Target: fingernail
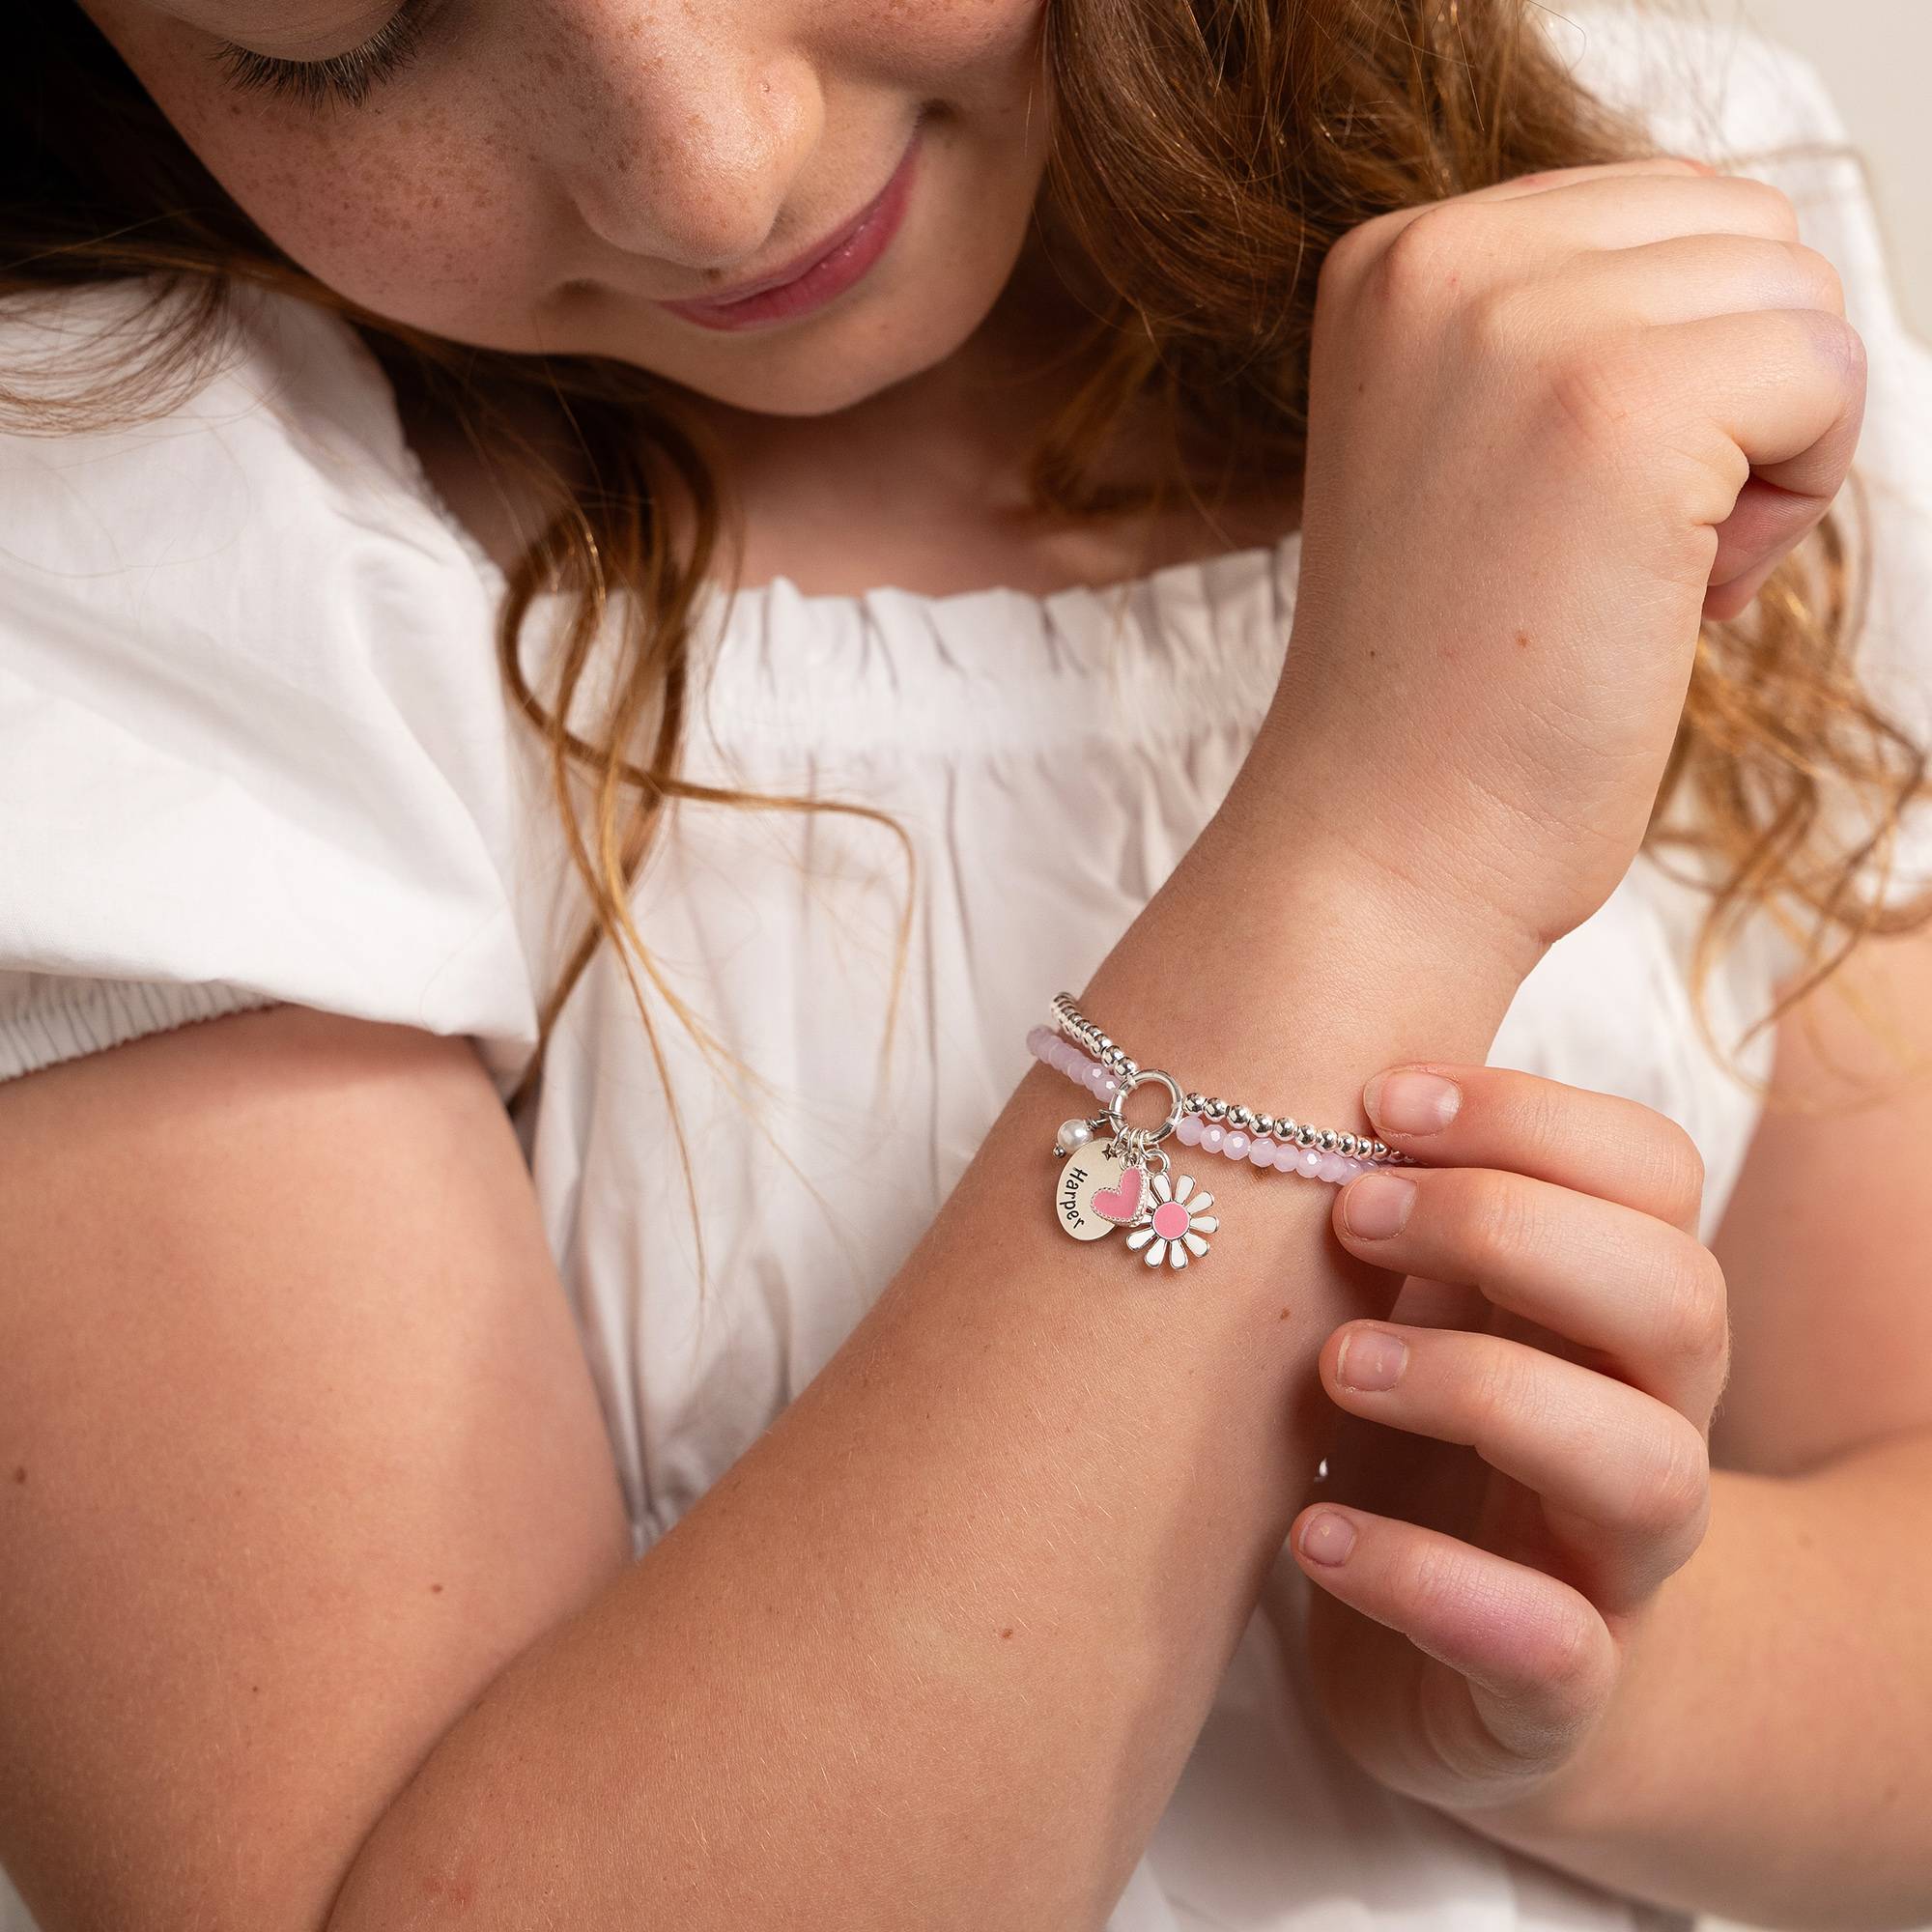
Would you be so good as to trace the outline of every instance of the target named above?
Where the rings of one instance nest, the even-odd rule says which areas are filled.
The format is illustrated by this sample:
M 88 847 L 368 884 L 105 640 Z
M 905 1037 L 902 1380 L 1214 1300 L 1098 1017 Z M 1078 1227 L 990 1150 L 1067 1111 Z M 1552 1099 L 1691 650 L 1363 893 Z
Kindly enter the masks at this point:
M 1314 1561 L 1327 1565 L 1338 1565 L 1346 1559 L 1355 1540 L 1355 1528 L 1347 1518 L 1325 1509 L 1311 1516 L 1304 1525 L 1299 1541 L 1300 1551 Z
M 1389 1331 L 1374 1328 L 1351 1329 L 1345 1336 L 1337 1357 L 1336 1379 L 1343 1386 L 1365 1391 L 1387 1390 L 1398 1381 L 1406 1364 L 1407 1350 L 1402 1339 Z
M 1364 1105 L 1379 1132 L 1406 1136 L 1426 1135 L 1445 1129 L 1461 1106 L 1462 1094 L 1458 1084 L 1442 1076 L 1416 1070 L 1398 1070 L 1375 1075 L 1364 1091 Z
M 1346 1184 L 1343 1197 L 1344 1223 L 1350 1234 L 1361 1239 L 1388 1238 L 1400 1232 L 1406 1220 L 1415 1193 L 1415 1182 L 1396 1173 L 1381 1172 L 1363 1175 Z

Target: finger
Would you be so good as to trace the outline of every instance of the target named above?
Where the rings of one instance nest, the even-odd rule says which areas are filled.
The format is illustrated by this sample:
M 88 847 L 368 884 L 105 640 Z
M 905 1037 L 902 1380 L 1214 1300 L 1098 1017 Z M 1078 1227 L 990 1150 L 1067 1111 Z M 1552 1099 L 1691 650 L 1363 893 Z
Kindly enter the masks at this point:
M 1650 156 L 1631 160 L 1547 170 L 1435 200 L 1412 203 L 1370 218 L 1343 237 L 1332 249 L 1323 275 L 1352 277 L 1382 258 L 1404 231 L 1426 219 L 1434 222 L 1493 219 L 1498 203 L 1513 203 L 1598 186 L 1608 188 L 1610 200 L 1600 205 L 1606 210 L 1619 194 L 1628 196 L 1652 180 L 1724 189 L 1711 167 L 1680 156 Z M 1708 194 L 1679 209 L 1673 228 L 1659 229 L 1654 215 L 1646 232 L 1633 236 L 1625 220 L 1609 231 L 1627 242 L 1654 240 L 1661 233 L 1733 228 L 1740 209 L 1755 199 L 1748 189 L 1724 201 L 1722 220 L 1716 217 L 1719 202 Z M 1567 239 L 1583 245 L 1598 238 L 1573 232 Z M 1794 219 L 1786 224 L 1789 239 L 1796 239 Z M 1775 221 L 1775 212 L 1768 211 L 1756 218 Z
M 1477 1712 L 1499 1751 L 1534 1760 L 1563 1757 L 1593 1722 L 1615 1681 L 1614 1646 L 1601 1615 L 1582 1594 L 1546 1574 L 1480 1549 L 1448 1535 L 1392 1518 L 1323 1502 L 1301 1512 L 1292 1528 L 1290 1545 L 1304 1574 L 1339 1601 L 1406 1635 L 1422 1651 L 1468 1679 Z M 1495 1767 L 1465 1763 L 1453 1768 L 1473 1775 Z
M 1674 237 L 1733 235 L 1794 242 L 1800 239 L 1797 213 L 1788 195 L 1752 177 L 1708 174 L 1678 160 L 1664 159 L 1552 173 L 1548 178 L 1527 178 L 1387 213 L 1363 225 L 1353 250 L 1365 261 L 1412 244 L 1405 232 L 1413 229 L 1442 242 L 1446 254 L 1465 258 L 1487 254 L 1501 222 L 1509 226 L 1512 258 L 1520 259 L 1525 245 L 1566 258 L 1582 248 L 1624 249 Z
M 1690 156 L 1663 155 L 1534 171 L 1470 191 L 1466 198 L 1476 200 L 1505 200 L 1595 181 L 1651 177 L 1710 177 L 1719 172 L 1712 164 Z
M 1714 621 L 1741 615 L 1779 563 L 1815 528 L 1830 507 L 1830 500 L 1814 495 L 1795 495 L 1754 475 L 1743 485 L 1731 515 L 1715 528 L 1719 540 L 1702 613 Z
M 1664 168 L 1631 176 L 1604 175 L 1556 184 L 1550 190 L 1511 198 L 1500 213 L 1519 233 L 1539 234 L 1555 249 L 1566 252 L 1584 247 L 1622 249 L 1675 237 L 1752 236 L 1771 241 L 1798 242 L 1799 220 L 1792 199 L 1772 185 L 1751 177 Z
M 1411 1168 L 1360 1175 L 1340 1189 L 1332 1223 L 1345 1247 L 1380 1268 L 1480 1287 L 1487 1298 L 1595 1354 L 1593 1363 L 1707 1427 L 1728 1364 L 1727 1310 L 1722 1272 L 1709 1250 L 1684 1232 L 1630 1208 L 1522 1175 L 1477 1168 Z
M 1794 497 L 1810 497 L 1821 510 L 1841 487 L 1855 452 L 1862 421 L 1866 384 L 1866 353 L 1861 335 L 1844 317 L 1813 308 L 1788 308 L 1709 317 L 1669 326 L 1655 332 L 1667 352 L 1657 366 L 1680 368 L 1696 385 L 1696 400 L 1717 428 L 1742 451 L 1757 480 Z M 1810 507 L 1787 502 L 1776 510 L 1780 529 Z
M 1754 479 L 1747 481 L 1740 497 L 1740 508 L 1725 525 L 1719 526 L 1719 546 L 1713 567 L 1713 578 L 1701 608 L 1702 618 L 1713 623 L 1734 619 L 1745 612 L 1794 544 L 1765 545 L 1756 561 L 1738 570 L 1740 560 L 1749 555 L 1751 548 L 1741 533 L 1746 526 L 1739 522 L 1747 497 L 1776 486 L 1760 486 Z M 1802 522 L 1801 539 L 1825 514 L 1814 505 L 1812 514 Z
M 1588 1571 L 1590 1597 L 1606 1612 L 1634 1607 L 1655 1591 L 1698 1548 L 1709 1518 L 1709 1459 L 1703 1432 L 1678 1411 L 1629 1385 L 1521 1342 L 1493 1335 L 1362 1321 L 1346 1323 L 1327 1339 L 1319 1360 L 1322 1381 L 1339 1406 L 1389 1428 L 1471 1448 L 1492 1468 L 1535 1492 L 1552 1530 Z
M 1372 1078 L 1363 1092 L 1365 1109 L 1383 1142 L 1427 1163 L 1506 1169 L 1615 1202 L 1691 1233 L 1696 1227 L 1703 1193 L 1704 1166 L 1695 1144 L 1678 1123 L 1639 1102 L 1507 1068 L 1428 1062 L 1391 1068 Z
M 1699 234 L 1670 236 L 1630 246 L 1591 246 L 1566 263 L 1546 286 L 1579 312 L 1625 316 L 1642 325 L 1661 327 L 1720 314 L 1748 314 L 1759 310 L 1812 307 L 1843 317 L 1846 307 L 1842 278 L 1828 256 L 1800 242 L 1753 234 Z

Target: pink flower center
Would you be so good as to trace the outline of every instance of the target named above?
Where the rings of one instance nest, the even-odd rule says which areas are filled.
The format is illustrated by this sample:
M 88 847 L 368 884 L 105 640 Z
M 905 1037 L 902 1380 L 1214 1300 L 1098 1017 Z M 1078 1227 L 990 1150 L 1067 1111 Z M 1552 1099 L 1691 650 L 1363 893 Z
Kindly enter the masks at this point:
M 1165 1239 L 1177 1239 L 1187 1231 L 1190 1224 L 1190 1215 L 1185 1206 L 1178 1201 L 1168 1201 L 1156 1208 L 1151 1218 L 1151 1224 L 1155 1234 Z

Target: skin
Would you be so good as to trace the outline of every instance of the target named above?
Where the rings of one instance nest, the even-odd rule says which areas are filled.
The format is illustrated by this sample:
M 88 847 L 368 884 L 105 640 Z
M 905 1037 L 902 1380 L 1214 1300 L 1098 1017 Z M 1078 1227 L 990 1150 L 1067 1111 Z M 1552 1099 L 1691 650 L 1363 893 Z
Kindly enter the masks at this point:
M 1608 838 L 1502 895 L 1421 894 L 1415 880 L 1504 848 L 1456 775 L 1510 780 L 1504 827 L 1639 819 L 1672 696 L 1666 660 L 1621 679 L 1628 741 L 1551 772 L 1507 729 L 1613 658 L 1578 612 L 1546 600 L 1528 657 L 1477 658 L 1512 631 L 1470 577 L 1423 563 L 1349 583 L 1453 582 L 1453 611 L 1350 607 L 1336 574 L 1308 584 L 1292 661 L 1332 673 L 1272 713 L 1230 804 L 1101 969 L 1091 1001 L 1136 1039 L 1191 1019 L 1184 1058 L 1253 1068 L 1334 1113 L 1352 1097 L 1336 1070 L 1444 1049 L 1468 1099 L 1400 1236 L 1312 1243 L 1305 1197 L 1273 1196 L 1272 1267 L 1224 1270 L 1225 1297 L 1142 1322 L 1101 1318 L 1040 1237 L 989 1289 L 971 1236 L 1065 1104 L 1030 1073 L 924 1244 L 814 1387 L 644 1561 L 626 1570 L 607 1451 L 510 1138 L 462 1045 L 294 1011 L 243 1016 L 42 1075 L 0 1098 L 0 1158 L 19 1451 L 5 1553 L 22 1580 L 0 1655 L 37 1660 L 0 1697 L 33 1789 L 0 1785 L 0 1837 L 51 1925 L 177 1923 L 191 1907 L 269 1925 L 529 1921 L 536 1872 L 562 1922 L 721 1924 L 901 1924 L 907 1895 L 962 1925 L 1095 1925 L 1173 1778 L 1257 1579 L 1284 1537 L 1338 1607 L 1326 1634 L 1338 1728 L 1369 1769 L 1561 1865 L 1655 1897 L 1881 1923 L 1924 1911 L 1914 1702 L 1930 1675 L 1871 1526 L 1850 1564 L 1811 1527 L 1818 1512 L 1881 1512 L 1923 1476 L 1924 1378 L 1890 1356 L 1889 1401 L 1818 1379 L 1821 1258 L 1777 1216 L 1839 1144 L 1814 1122 L 1760 1133 L 1740 1194 L 1759 1215 L 1731 1240 L 1767 1320 L 1730 1366 L 1739 1480 L 1705 1480 L 1713 1405 L 1726 1370 L 1723 1272 L 1689 1239 L 1695 1174 L 1667 1122 L 1477 1065 L 1510 991 L 1551 936 L 1587 916 L 1630 860 Z M 205 59 L 219 36 L 297 58 L 336 53 L 381 15 L 97 0 L 97 15 L 232 192 L 324 280 L 388 314 L 473 341 L 622 353 L 767 429 L 752 469 L 786 474 L 785 419 L 808 418 L 828 477 L 917 424 L 963 500 L 996 479 L 1027 399 L 966 434 L 973 376 L 1014 339 L 1001 307 L 1038 168 L 1023 130 L 1033 9 L 723 8 L 668 18 L 588 0 L 492 9 L 354 123 L 235 99 Z M 1490 409 L 1484 440 L 1440 432 L 1479 382 L 1436 269 L 1503 263 L 1476 347 L 1531 386 L 1586 402 L 1605 369 L 1660 410 L 1736 405 L 1743 446 L 1710 435 L 1659 496 L 1682 528 L 1641 551 L 1643 594 L 1592 601 L 1653 612 L 1657 637 L 1738 608 L 1835 491 L 1857 424 L 1845 372 L 1731 297 L 1831 320 L 1835 297 L 1774 197 L 1666 163 L 1536 178 L 1371 227 L 1325 276 L 1327 452 L 1373 449 L 1355 483 L 1463 503 L 1520 474 L 1512 533 L 1576 534 L 1553 478 L 1603 478 L 1632 433 L 1585 409 L 1589 449 Z M 757 272 L 873 191 L 911 111 L 941 99 L 929 200 L 890 274 L 794 333 L 694 340 L 648 302 Z M 1903 1197 L 1918 1098 L 1877 1109 L 1818 1226 L 1862 1221 L 1857 1293 L 1832 1293 L 1834 1348 L 1875 1351 L 1913 1287 L 1910 1232 L 1873 1208 Z M 1320 1565 L 1287 1474 L 1322 1428 L 1307 1390 L 1397 1430 L 1399 1493 L 1463 1490 L 1426 1523 L 1351 1505 L 1347 1561 Z M 1288 863 L 1271 814 L 1326 758 L 1350 781 L 1386 767 L 1438 807 L 1392 870 L 1305 819 Z M 1216 998 L 1212 964 L 1182 965 L 1203 914 L 1314 1024 L 1290 1047 Z M 1668 314 L 1521 298 L 1601 267 L 1569 246 L 1595 219 L 1657 272 L 1615 279 Z M 1415 349 L 1399 392 L 1423 446 L 1402 448 L 1347 370 L 1380 327 Z M 1414 714 L 1338 699 L 1361 638 L 1429 638 L 1403 681 Z M 1350 1389 L 1341 1341 L 1365 1312 L 1408 1332 L 1417 1368 L 1395 1392 Z M 1861 1726 L 1820 1721 L 1848 1680 L 1816 1604 L 1870 1605 L 1878 1641 L 1851 1666 Z M 1371 1286 L 1414 1270 L 1467 1287 L 1459 1337 Z M 1008 545 L 983 522 L 962 552 L 1019 582 L 1080 561 Z M 1748 1672 L 1733 1640 L 1739 1603 L 1792 1670 Z M 1501 1351 L 1548 1404 L 1485 1414 Z M 1371 966 L 1341 996 L 1308 965 L 1314 938 Z M 1932 1009 L 1924 947 L 1895 955 L 1905 1012 Z M 944 1580 L 964 1577 L 995 1624 L 997 1670 Z M 1624 1324 L 1606 1360 L 1572 1361 L 1584 1318 Z M 1776 366 L 1776 408 L 1725 387 L 1732 372 Z M 1628 1487 L 1601 1488 L 1605 1432 L 1634 1446 Z M 973 1778 L 980 1834 L 962 1847 L 948 1791 Z M 1690 320 L 1665 393 L 1649 333 Z M 1838 1815 L 1805 1808 L 1825 1737 Z M 1655 1353 L 1657 1293 L 1696 1314 Z M 129 1577 L 149 1634 L 136 1669 L 124 1639 Z M 782 557 L 783 491 L 752 510 Z M 1351 526 L 1350 478 L 1327 475 L 1321 500 Z M 1771 1809 L 1781 1833 L 1775 1887 L 1755 1838 Z M 1472 1610 L 1507 1563 L 1509 1616 Z M 1513 705 L 1469 709 L 1506 662 Z M 1052 1404 L 1052 1456 L 1016 1459 Z M 1881 1819 L 1845 1869 L 1842 1823 Z M 137 1774 L 166 1741 L 167 1800 Z M 1536 1337 L 1481 1327 L 1504 1300 Z M 1785 1078 L 1815 1084 L 1787 1029 Z M 1527 323 L 1588 319 L 1554 343 Z M 863 1725 L 870 1752 L 827 1751 Z
M 91 0 L 89 11 L 218 180 L 266 231 L 327 285 L 380 313 L 444 336 L 502 349 L 599 354 L 637 363 L 713 399 L 772 415 L 827 413 L 925 371 L 959 349 L 987 314 L 1016 260 L 1044 161 L 1037 113 L 1029 135 L 1039 0 L 803 5 L 783 0 L 708 9 L 557 0 L 433 10 L 417 58 L 359 105 L 319 110 L 230 86 L 214 57 L 225 41 L 294 60 L 339 53 L 366 39 L 392 11 L 361 0 Z M 665 312 L 658 301 L 707 296 L 770 271 L 852 216 L 891 177 L 923 108 L 928 110 L 917 203 L 860 301 L 839 301 L 797 328 L 723 335 Z
M 1407 1276 L 1388 1321 L 1345 1323 L 1321 1349 L 1321 1380 L 1345 1417 L 1321 1496 L 1298 1517 L 1290 1548 L 1321 1594 L 1313 1626 L 1320 1685 L 1336 1731 L 1367 1770 L 1486 1833 L 1601 1884 L 1684 1909 L 1793 1927 L 1912 1926 L 1924 1920 L 1932 1775 L 1920 1746 L 1932 1701 L 1931 1557 L 1912 1534 L 1932 1479 L 1932 1319 L 1924 1303 L 1915 1150 L 1932 1125 L 1932 940 L 1869 941 L 1840 979 L 1804 996 L 1780 1023 L 1771 1100 L 1711 1251 L 1692 1238 L 1703 1170 L 1676 1125 L 1634 1103 L 1479 1068 L 1408 1068 L 1404 1097 L 1422 1103 L 1414 1075 L 1445 1077 L 1463 1097 L 1449 1125 L 1411 1135 L 1372 1105 L 1386 1138 L 1445 1170 L 1421 1173 L 1398 1232 L 1357 1233 L 1364 1181 L 1338 1196 L 1334 1227 L 1344 1245 Z M 1358 1387 L 1350 1347 L 1371 1332 L 1402 1341 L 1406 1360 L 1388 1386 Z

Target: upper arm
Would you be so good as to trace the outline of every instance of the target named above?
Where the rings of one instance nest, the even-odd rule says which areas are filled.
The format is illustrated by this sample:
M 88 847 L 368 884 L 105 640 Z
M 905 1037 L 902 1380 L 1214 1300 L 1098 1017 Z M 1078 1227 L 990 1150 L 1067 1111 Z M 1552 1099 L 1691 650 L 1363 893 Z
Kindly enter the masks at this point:
M 607 1582 L 630 1557 L 628 1527 L 593 1389 L 514 1135 L 474 1052 L 462 1040 L 285 1007 L 213 1020 L 0 1086 L 0 1858 L 46 1932 L 213 1925 L 279 1932 L 319 1927 L 360 1842 L 440 1736 L 506 1662 Z
M 1932 932 L 1863 942 L 1840 971 L 1789 1010 L 1778 1023 L 1773 1104 L 1760 1123 L 1714 1245 L 1729 1284 L 1733 1370 L 1713 1429 L 1714 1456 L 1725 1466 L 1773 1473 L 1801 1471 L 1862 1442 L 1932 1425 L 1932 1242 L 1922 1206 L 1928 1195 L 1927 1150 L 1932 1147 Z M 1850 1002 L 1864 1001 L 1883 1031 L 1875 1033 Z

